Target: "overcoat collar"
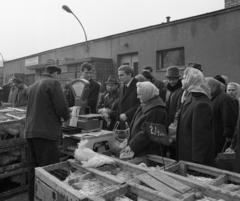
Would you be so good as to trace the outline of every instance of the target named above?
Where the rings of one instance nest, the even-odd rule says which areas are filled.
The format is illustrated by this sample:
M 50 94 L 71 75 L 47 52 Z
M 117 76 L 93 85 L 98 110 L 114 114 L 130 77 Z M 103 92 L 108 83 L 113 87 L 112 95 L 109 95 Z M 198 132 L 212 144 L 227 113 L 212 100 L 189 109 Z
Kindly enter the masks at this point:
M 162 99 L 158 96 L 157 96 L 153 98 L 148 101 L 146 105 L 140 106 L 141 108 L 142 106 L 142 113 L 146 113 L 147 112 L 151 109 L 157 106 L 159 106 L 166 107 L 166 106 Z

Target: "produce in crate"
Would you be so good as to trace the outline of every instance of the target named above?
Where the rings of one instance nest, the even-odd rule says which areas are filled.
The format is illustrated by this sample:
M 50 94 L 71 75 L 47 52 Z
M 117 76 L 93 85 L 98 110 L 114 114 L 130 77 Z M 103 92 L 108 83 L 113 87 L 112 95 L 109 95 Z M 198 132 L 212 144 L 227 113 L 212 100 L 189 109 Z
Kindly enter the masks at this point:
M 207 184 L 213 181 L 213 179 L 211 178 L 203 177 L 199 176 L 195 176 L 188 174 L 187 173 L 187 177 L 192 179 L 195 180 L 202 182 L 206 184 Z
M 115 198 L 114 201 L 132 201 L 132 199 L 130 199 L 124 196 L 119 196 Z
M 82 163 L 82 166 L 87 168 L 88 167 L 97 167 L 101 166 L 105 164 L 112 164 L 116 163 L 112 159 L 99 154 L 90 149 L 85 147 L 88 142 L 88 140 L 81 140 L 79 144 L 78 142 L 78 147 L 75 151 L 74 154 L 75 160 L 76 160 Z
M 82 175 L 84 174 L 80 171 L 78 170 L 77 170 L 73 172 L 70 170 L 70 173 L 68 177 L 63 181 L 64 183 L 69 184 L 69 181 L 72 180 L 76 179 L 77 178 Z
M 148 168 L 152 171 L 156 170 L 157 169 L 161 169 L 158 165 L 155 167 L 148 167 L 145 163 L 141 163 L 137 165 L 143 168 Z

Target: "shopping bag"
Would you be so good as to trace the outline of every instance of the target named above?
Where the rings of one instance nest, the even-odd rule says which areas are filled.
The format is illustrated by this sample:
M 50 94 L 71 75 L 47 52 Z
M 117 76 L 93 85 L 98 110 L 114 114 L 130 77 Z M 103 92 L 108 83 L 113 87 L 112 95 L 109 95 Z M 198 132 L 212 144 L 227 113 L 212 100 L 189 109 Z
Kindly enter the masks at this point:
M 218 153 L 217 157 L 215 159 L 215 163 L 217 168 L 225 170 L 232 171 L 233 169 L 234 164 L 236 155 L 235 153 L 224 153 L 224 152 L 227 147 L 227 142 L 225 142 L 224 146 L 221 153 Z
M 127 147 L 129 138 L 130 136 L 130 129 L 127 122 L 125 122 L 126 128 L 125 130 L 119 130 L 117 129 L 119 125 L 119 120 L 115 125 L 113 129 L 113 141 L 112 150 L 116 155 L 118 158 L 120 154 L 120 151 Z

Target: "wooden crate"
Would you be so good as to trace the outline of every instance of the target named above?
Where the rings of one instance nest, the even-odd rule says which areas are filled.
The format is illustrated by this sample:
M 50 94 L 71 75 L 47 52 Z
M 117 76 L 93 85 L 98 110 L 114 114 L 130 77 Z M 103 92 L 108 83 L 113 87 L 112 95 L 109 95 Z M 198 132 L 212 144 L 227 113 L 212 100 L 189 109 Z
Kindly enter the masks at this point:
M 16 120 L 4 122 L 0 122 L 0 127 L 7 126 L 12 127 L 10 126 L 14 126 L 18 127 L 19 133 L 17 136 L 11 136 L 9 135 L 5 138 L 0 138 L 0 147 L 2 148 L 10 146 L 19 145 L 17 144 L 22 144 L 26 143 L 25 135 L 24 133 L 25 125 L 25 121 L 24 119 L 22 120 Z
M 174 198 L 170 196 L 154 190 L 148 188 L 135 183 L 131 183 L 130 181 L 131 186 L 126 184 L 116 189 L 114 189 L 104 194 L 100 195 L 105 201 L 112 201 L 117 197 L 125 197 L 130 199 L 133 201 L 137 201 L 141 198 L 142 198 L 147 201 L 180 201 L 180 199 Z M 95 201 L 99 200 L 97 199 L 93 200 Z
M 117 183 L 122 184 L 131 179 L 133 179 L 138 175 L 142 174 L 148 171 L 147 169 L 143 168 L 140 167 L 134 164 L 129 163 L 115 158 L 110 158 L 113 159 L 115 162 L 115 164 L 109 165 L 107 164 L 97 168 L 86 168 L 82 167 L 80 163 L 72 159 L 68 160 L 69 161 L 73 164 L 73 166 L 81 168 L 86 170 L 87 171 L 97 174 L 102 175 Z M 123 174 L 127 174 L 126 178 L 122 178 L 122 180 L 120 175 L 122 171 L 126 172 Z
M 20 193 L 27 191 L 27 168 L 23 168 L 9 172 L 5 174 L 0 174 L 0 200 L 5 200 L 5 198 L 11 196 L 15 194 Z
M 167 158 L 155 155 L 146 155 L 148 156 L 135 158 L 127 162 L 132 163 L 138 165 L 142 163 L 144 163 L 148 166 L 147 169 L 149 170 L 153 170 L 157 167 L 159 169 L 164 169 L 164 165 L 165 163 L 165 167 L 171 166 L 172 165 L 176 163 L 177 163 L 177 161 L 172 159 Z
M 26 144 L 21 144 L 13 146 L 6 147 L 4 148 L 0 148 L 0 174 L 5 174 L 11 171 L 22 168 L 27 166 L 27 159 L 26 154 L 27 144 L 25 143 Z
M 221 186 L 224 183 L 228 183 L 239 184 L 240 178 L 238 174 L 235 174 L 227 171 L 202 165 L 183 161 L 179 161 L 179 163 L 178 163 L 166 168 L 165 174 L 179 181 L 184 184 L 209 196 L 215 196 L 215 197 L 220 199 L 221 198 L 224 200 L 239 201 L 240 199 L 240 194 L 227 190 Z M 194 173 L 198 174 L 194 176 L 201 176 L 209 178 L 212 178 L 212 181 L 208 182 L 201 182 L 197 180 L 187 177 L 185 175 L 190 173 L 190 174 Z
M 112 180 L 107 177 L 89 172 L 85 169 L 84 169 L 67 161 L 56 164 L 44 167 L 39 167 L 35 169 L 36 181 L 35 199 L 39 200 L 54 201 L 60 200 L 69 201 L 77 201 L 84 200 L 95 199 L 95 195 L 89 195 L 82 193 L 68 185 L 67 183 L 63 182 L 69 174 L 69 171 L 72 169 L 80 171 L 84 176 L 89 177 L 95 177 L 103 182 L 113 186 L 117 187 L 118 183 Z M 74 183 L 70 179 L 69 184 Z
M 141 186 L 155 191 L 159 191 L 159 193 L 165 195 L 163 200 L 167 200 L 171 201 L 175 200 L 188 201 L 207 200 L 212 201 L 219 201 L 221 198 L 221 201 L 237 201 L 240 197 L 234 195 L 225 191 L 210 185 L 202 184 L 198 182 L 179 175 L 161 170 L 154 170 L 139 176 L 134 180 L 126 182 L 130 186 L 140 185 Z

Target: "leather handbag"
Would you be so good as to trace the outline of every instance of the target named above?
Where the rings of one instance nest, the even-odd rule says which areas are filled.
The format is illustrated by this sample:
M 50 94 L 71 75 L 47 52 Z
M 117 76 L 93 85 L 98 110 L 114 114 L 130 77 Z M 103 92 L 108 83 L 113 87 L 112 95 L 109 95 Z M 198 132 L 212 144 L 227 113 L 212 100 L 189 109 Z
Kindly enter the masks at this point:
M 227 144 L 229 143 L 225 142 L 224 146 L 221 153 L 218 153 L 217 157 L 215 159 L 215 163 L 217 168 L 225 170 L 232 171 L 233 169 L 234 164 L 236 156 L 236 154 L 234 153 L 224 153 L 225 149 L 227 148 Z

